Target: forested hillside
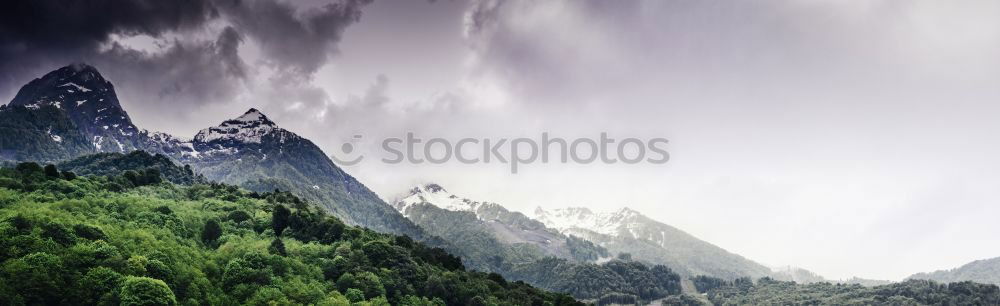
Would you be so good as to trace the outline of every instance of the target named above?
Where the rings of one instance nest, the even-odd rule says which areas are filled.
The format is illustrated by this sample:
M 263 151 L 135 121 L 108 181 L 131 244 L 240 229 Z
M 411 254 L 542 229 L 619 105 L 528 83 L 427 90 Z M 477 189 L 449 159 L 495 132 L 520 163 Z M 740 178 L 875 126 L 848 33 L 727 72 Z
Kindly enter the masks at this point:
M 868 287 L 856 284 L 834 284 L 823 282 L 803 285 L 792 282 L 778 281 L 768 278 L 762 278 L 755 283 L 744 277 L 707 291 L 709 299 L 717 305 L 996 305 L 1000 304 L 1000 289 L 995 285 L 991 285 L 968 282 L 959 282 L 947 284 L 921 280 L 914 280 L 898 283 Z
M 208 181 L 201 175 L 195 174 L 190 166 L 178 167 L 168 157 L 158 154 L 151 154 L 144 151 L 134 151 L 128 154 L 116 153 L 102 153 L 87 155 L 57 164 L 58 168 L 75 173 L 80 176 L 93 175 L 98 176 L 119 175 L 129 170 L 138 171 L 155 171 L 167 181 L 177 184 L 189 185 L 195 183 L 204 183 Z
M 975 282 L 1000 285 L 1000 257 L 989 259 L 977 260 L 954 269 L 937 271 L 926 273 L 920 273 L 910 276 L 909 279 L 922 279 L 943 282 L 973 281 Z
M 268 305 L 298 304 L 345 305 L 354 302 L 363 305 L 509 305 L 564 305 L 577 303 L 570 296 L 545 292 L 520 282 L 508 282 L 498 275 L 466 271 L 459 258 L 400 236 L 384 234 L 342 223 L 287 192 L 255 193 L 229 185 L 194 182 L 188 186 L 170 183 L 153 171 L 126 168 L 121 175 L 82 176 L 50 166 L 23 163 L 14 168 L 0 169 L 0 305 L 70 304 L 101 305 L 231 305 L 235 304 Z

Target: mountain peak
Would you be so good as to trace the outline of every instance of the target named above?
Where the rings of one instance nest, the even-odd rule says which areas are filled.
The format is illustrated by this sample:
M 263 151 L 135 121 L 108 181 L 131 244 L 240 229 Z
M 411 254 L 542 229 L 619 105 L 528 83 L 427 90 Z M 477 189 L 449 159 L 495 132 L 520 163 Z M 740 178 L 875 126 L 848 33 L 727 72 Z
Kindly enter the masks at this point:
M 96 68 L 85 63 L 78 62 L 63 67 L 49 73 L 42 77 L 42 79 L 57 77 L 64 79 L 71 79 L 84 82 L 85 83 L 107 83 L 107 82 Z
M 276 126 L 276 124 L 272 121 L 265 115 L 261 112 L 255 108 L 251 108 L 240 116 L 232 120 L 247 123 L 259 122 L 259 123 L 267 125 Z
M 419 184 L 410 189 L 409 194 L 410 196 L 424 194 L 447 193 L 449 192 L 438 184 L 434 183 L 428 183 L 424 184 Z
M 443 187 L 438 184 L 434 183 L 428 183 L 423 186 L 423 189 L 427 191 L 428 192 L 434 193 L 443 192 L 448 192 Z
M 30 110 L 45 109 L 58 109 L 70 119 L 83 133 L 96 151 L 127 152 L 134 149 L 139 141 L 139 131 L 132 123 L 128 115 L 121 107 L 112 84 L 103 78 L 95 67 L 82 63 L 75 63 L 57 69 L 31 81 L 19 90 L 9 105 L 14 106 L 22 106 Z
M 31 81 L 20 89 L 10 104 L 27 106 L 32 105 L 51 104 L 61 108 L 65 106 L 70 109 L 74 108 L 72 104 L 80 104 L 88 102 L 102 102 L 96 104 L 102 104 L 120 108 L 119 104 L 111 83 L 103 78 L 95 67 L 82 63 L 75 63 L 57 69 Z
M 426 184 L 418 185 L 412 188 L 409 196 L 398 201 L 396 205 L 397 210 L 404 212 L 410 205 L 427 203 L 443 209 L 454 211 L 474 211 L 482 203 L 459 197 L 449 192 L 438 184 L 434 183 L 428 183 Z
M 251 108 L 242 115 L 236 118 L 224 121 L 220 125 L 204 129 L 198 132 L 194 139 L 196 142 L 211 142 L 217 140 L 231 140 L 244 143 L 260 143 L 262 137 L 278 129 L 277 125 L 265 115 L 255 108 Z

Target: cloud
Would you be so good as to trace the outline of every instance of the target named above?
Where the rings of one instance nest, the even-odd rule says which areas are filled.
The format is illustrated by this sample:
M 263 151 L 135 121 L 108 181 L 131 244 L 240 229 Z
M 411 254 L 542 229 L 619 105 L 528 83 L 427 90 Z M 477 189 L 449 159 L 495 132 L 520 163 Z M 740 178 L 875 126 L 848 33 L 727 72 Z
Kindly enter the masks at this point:
M 237 94 L 244 87 L 243 82 L 247 76 L 247 68 L 236 51 L 241 42 L 240 35 L 229 26 L 220 33 L 216 40 L 192 42 L 173 41 L 163 50 L 153 53 L 134 49 L 117 42 L 113 42 L 97 56 L 91 57 L 89 61 L 101 69 L 102 73 L 115 76 L 113 80 L 121 94 L 131 103 L 142 102 L 142 107 L 134 107 L 129 110 L 176 114 L 188 111 L 202 103 L 226 101 Z
M 338 50 L 338 44 L 349 26 L 359 21 L 362 8 L 372 0 L 336 0 L 311 8 L 291 1 L 249 0 L 194 0 L 170 1 L 114 0 L 75 2 L 40 0 L 7 4 L 0 14 L 0 95 L 11 97 L 22 84 L 48 71 L 73 62 L 87 62 L 95 65 L 106 77 L 115 82 L 123 101 L 134 116 L 149 119 L 154 127 L 167 124 L 157 114 L 172 112 L 173 118 L 195 116 L 191 110 L 226 104 L 255 104 L 260 107 L 273 103 L 306 105 L 314 110 L 324 107 L 329 99 L 324 90 L 311 83 L 313 76 Z
M 101 54 L 97 48 L 109 39 L 112 34 L 159 36 L 169 31 L 178 31 L 199 27 L 209 20 L 217 17 L 218 13 L 210 2 L 204 1 L 116 1 L 112 0 L 80 2 L 70 2 L 51 0 L 17 1 L 5 4 L 0 14 L 0 77 L 7 86 L 20 86 L 15 81 L 23 80 L 26 74 L 33 76 L 38 73 L 40 67 L 48 68 L 52 65 L 64 65 L 68 63 L 52 63 L 71 59 L 85 58 Z M 9 92 L 10 88 L 2 88 L 1 92 Z
M 349 0 L 324 5 L 320 7 L 301 10 L 288 2 L 261 0 L 247 0 L 220 5 L 221 10 L 233 24 L 243 30 L 260 45 L 266 61 L 276 66 L 285 76 L 309 77 L 325 63 L 331 54 L 337 52 L 337 45 L 347 27 L 359 21 L 362 8 L 373 0 Z

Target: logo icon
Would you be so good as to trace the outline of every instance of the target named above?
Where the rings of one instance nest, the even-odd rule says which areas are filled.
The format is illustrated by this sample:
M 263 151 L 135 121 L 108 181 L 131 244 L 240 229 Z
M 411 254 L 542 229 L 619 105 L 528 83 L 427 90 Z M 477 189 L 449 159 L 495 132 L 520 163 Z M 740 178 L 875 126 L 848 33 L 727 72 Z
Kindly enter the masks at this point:
M 342 155 L 349 156 L 354 152 L 355 148 L 355 144 L 364 137 L 361 135 L 354 135 L 351 141 L 343 143 L 341 146 Z M 359 155 L 352 159 L 342 159 L 338 157 L 334 154 L 331 154 L 331 158 L 339 165 L 347 166 L 351 166 L 355 165 L 359 163 L 363 160 L 364 156 L 363 155 Z

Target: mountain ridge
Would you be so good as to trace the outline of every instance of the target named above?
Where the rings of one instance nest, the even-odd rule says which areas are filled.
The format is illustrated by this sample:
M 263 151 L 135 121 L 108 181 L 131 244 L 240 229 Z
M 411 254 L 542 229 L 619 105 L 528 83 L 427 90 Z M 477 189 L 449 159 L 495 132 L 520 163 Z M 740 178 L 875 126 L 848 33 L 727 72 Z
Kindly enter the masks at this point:
M 455 237 L 451 230 L 478 231 L 483 235 L 482 239 L 496 239 L 491 243 L 528 248 L 517 252 L 529 252 L 528 257 L 535 258 L 549 256 L 579 261 L 592 261 L 609 255 L 602 249 L 584 245 L 577 245 L 579 238 L 564 235 L 518 212 L 509 210 L 497 203 L 471 200 L 449 192 L 438 184 L 430 183 L 413 187 L 409 191 L 409 195 L 395 201 L 393 207 L 420 226 L 439 236 L 446 237 Z M 499 265 L 493 265 L 489 270 L 500 269 Z M 464 219 L 464 223 L 455 223 Z M 451 244 L 459 244 L 458 240 Z
M 562 232 L 586 239 L 605 248 L 614 253 L 629 253 L 636 259 L 669 266 L 686 276 L 704 275 L 732 279 L 748 276 L 753 277 L 775 276 L 773 271 L 767 267 L 697 238 L 679 229 L 652 219 L 632 209 L 626 207 L 610 212 L 593 212 L 587 208 L 569 207 L 550 211 L 540 208 L 535 209 L 535 218 Z
M 1000 257 L 976 260 L 955 268 L 930 272 L 917 273 L 906 278 L 907 280 L 914 279 L 920 279 L 944 282 L 949 282 L 972 281 L 980 283 L 1000 285 Z
M 94 66 L 78 63 L 59 68 L 31 81 L 20 89 L 11 102 L 0 107 L 0 159 L 10 162 L 25 161 L 60 162 L 87 154 L 106 152 L 128 153 L 134 150 L 144 150 L 154 154 L 162 154 L 179 163 L 191 165 L 195 171 L 210 180 L 237 185 L 257 191 L 289 190 L 317 204 L 352 225 L 359 225 L 383 232 L 409 235 L 415 239 L 428 239 L 419 228 L 396 211 L 363 184 L 342 170 L 313 142 L 278 126 L 259 110 L 252 108 L 240 116 L 201 130 L 191 138 L 179 137 L 165 133 L 141 130 L 135 126 L 119 102 L 112 83 L 104 78 Z

